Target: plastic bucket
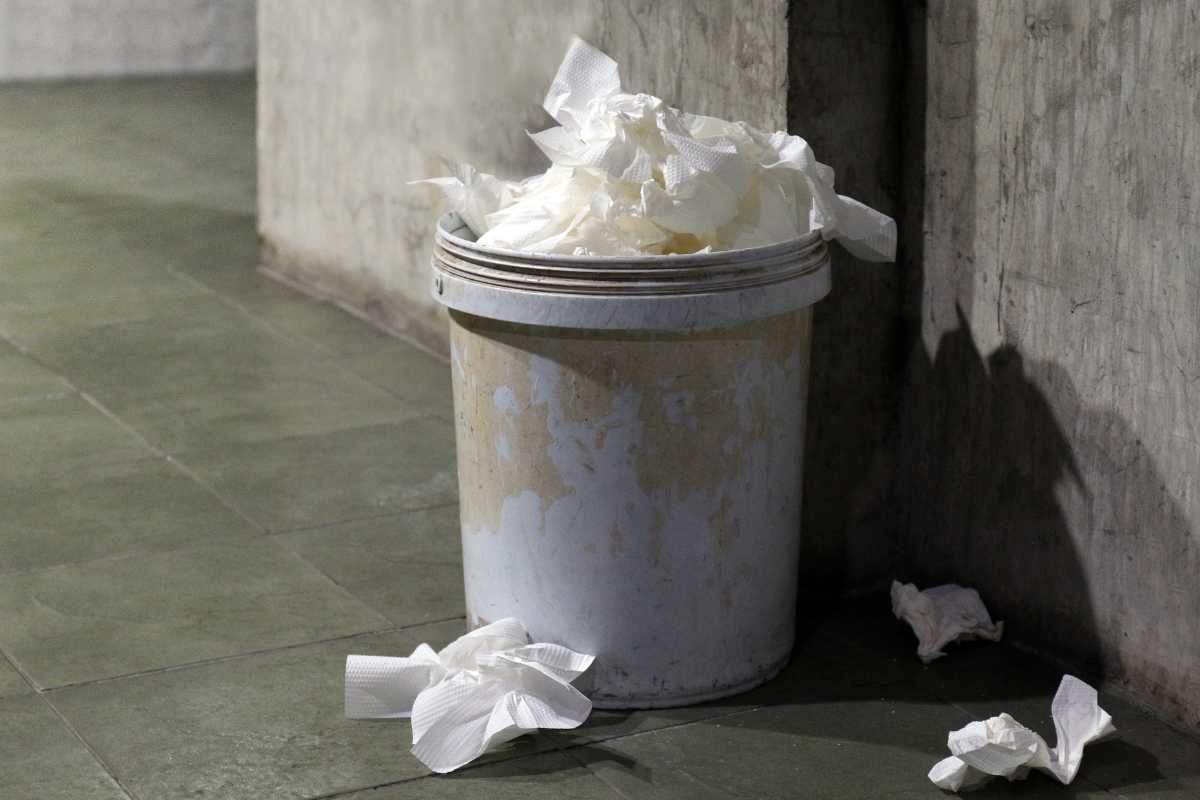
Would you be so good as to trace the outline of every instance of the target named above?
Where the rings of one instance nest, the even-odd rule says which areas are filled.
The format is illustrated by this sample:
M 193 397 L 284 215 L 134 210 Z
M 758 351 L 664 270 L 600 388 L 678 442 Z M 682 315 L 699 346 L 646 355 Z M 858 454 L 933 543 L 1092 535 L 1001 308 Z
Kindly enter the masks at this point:
M 830 291 L 828 249 L 819 234 L 768 247 L 705 254 L 616 258 L 526 254 L 480 247 L 453 213 L 438 221 L 433 267 L 433 296 L 450 308 L 453 383 L 467 614 L 471 627 L 511 615 L 522 619 L 536 641 L 554 641 L 597 656 L 593 668 L 576 682 L 599 707 L 655 707 L 689 704 L 745 691 L 771 678 L 787 662 L 793 642 L 798 565 L 803 442 L 813 304 Z

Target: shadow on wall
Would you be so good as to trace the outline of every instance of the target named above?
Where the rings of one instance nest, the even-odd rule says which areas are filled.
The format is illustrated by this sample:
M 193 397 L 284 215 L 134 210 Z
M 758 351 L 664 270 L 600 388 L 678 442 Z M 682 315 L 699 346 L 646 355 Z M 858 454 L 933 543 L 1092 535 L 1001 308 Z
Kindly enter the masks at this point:
M 1050 651 L 1094 676 L 1101 673 L 1097 635 L 1086 571 L 1059 496 L 1070 491 L 1089 494 L 1068 440 L 1050 404 L 1033 379 L 1030 368 L 1016 349 L 1006 344 L 985 357 L 976 344 L 961 308 L 958 327 L 942 335 L 932 359 L 919 344 L 910 363 L 909 385 L 915 388 L 910 412 L 914 431 L 906 442 L 908 527 L 905 576 L 922 586 L 955 581 L 979 588 L 995 617 L 1006 620 L 1009 639 L 1049 645 Z M 1031 368 L 1055 383 L 1068 382 L 1062 369 L 1040 362 Z
M 1118 413 L 1086 404 L 1063 367 L 1050 361 L 1027 361 L 1013 345 L 1004 345 L 985 356 L 975 342 L 967 319 L 960 309 L 958 327 L 943 334 L 932 359 L 918 343 L 910 367 L 909 435 L 905 443 L 906 578 L 922 585 L 956 581 L 978 587 L 995 616 L 1006 621 L 1006 637 L 1055 658 L 1068 668 L 1111 683 L 1129 683 L 1134 693 L 1152 702 L 1176 719 L 1187 720 L 1186 678 L 1163 666 L 1170 661 L 1173 634 L 1163 632 L 1162 651 L 1134 659 L 1122 651 L 1120 620 L 1097 619 L 1095 592 L 1119 587 L 1121 596 L 1105 604 L 1125 618 L 1134 615 L 1148 625 L 1189 616 L 1183 607 L 1195 557 L 1189 550 L 1187 517 L 1165 489 L 1165 479 L 1135 433 Z

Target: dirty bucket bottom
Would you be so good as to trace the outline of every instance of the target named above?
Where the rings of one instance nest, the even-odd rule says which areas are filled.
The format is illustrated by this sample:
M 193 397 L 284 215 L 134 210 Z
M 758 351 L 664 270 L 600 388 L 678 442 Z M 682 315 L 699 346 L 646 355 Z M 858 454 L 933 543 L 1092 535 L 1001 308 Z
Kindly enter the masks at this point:
M 733 696 L 752 690 L 770 681 L 779 675 L 791 660 L 791 653 L 790 649 L 782 658 L 765 669 L 751 680 L 724 687 L 719 687 L 709 691 L 675 696 L 609 697 L 589 695 L 594 709 L 605 710 L 630 710 L 672 708 L 693 705 Z

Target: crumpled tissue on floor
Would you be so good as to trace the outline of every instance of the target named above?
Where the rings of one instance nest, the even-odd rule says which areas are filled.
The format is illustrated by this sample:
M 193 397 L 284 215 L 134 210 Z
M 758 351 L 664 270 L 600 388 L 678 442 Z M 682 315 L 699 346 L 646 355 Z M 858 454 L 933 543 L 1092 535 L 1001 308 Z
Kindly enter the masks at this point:
M 531 643 L 523 623 L 509 617 L 467 633 L 438 652 L 423 643 L 408 658 L 348 655 L 345 676 L 345 716 L 354 719 L 411 717 L 414 756 L 438 774 L 453 771 L 479 757 L 487 748 L 541 728 L 572 729 L 585 722 L 591 711 L 591 702 L 570 683 L 589 668 L 594 658 L 555 644 Z
M 1099 707 L 1096 689 L 1073 676 L 1065 674 L 1052 703 L 1052 713 L 1057 739 L 1055 748 L 1050 748 L 1043 738 L 1006 714 L 975 722 L 949 734 L 948 747 L 953 755 L 937 763 L 929 773 L 930 780 L 940 788 L 950 791 L 973 787 L 995 776 L 1004 776 L 1010 781 L 1024 779 L 1032 768 L 1043 770 L 1065 785 L 1074 779 L 1080 767 L 1085 746 L 1115 732 L 1111 716 Z
M 553 164 L 545 173 L 517 182 L 505 181 L 465 165 L 454 167 L 455 176 L 416 182 L 437 185 L 483 245 L 516 251 L 599 256 L 631 256 L 745 248 L 788 241 L 818 228 L 825 239 L 837 238 L 854 255 L 870 261 L 894 261 L 897 227 L 889 217 L 834 191 L 834 169 L 817 161 L 807 142 L 784 132 L 765 133 L 743 123 L 684 113 L 650 95 L 622 93 L 616 61 L 576 37 L 571 43 L 544 100 L 544 108 L 560 125 L 529 136 Z
M 976 638 L 999 641 L 1003 632 L 1003 622 L 993 622 L 977 591 L 954 584 L 947 584 L 921 591 L 913 584 L 903 584 L 893 580 L 891 591 L 892 608 L 896 617 L 905 621 L 911 626 L 918 639 L 918 656 L 925 664 L 944 655 L 943 648 L 952 641 Z

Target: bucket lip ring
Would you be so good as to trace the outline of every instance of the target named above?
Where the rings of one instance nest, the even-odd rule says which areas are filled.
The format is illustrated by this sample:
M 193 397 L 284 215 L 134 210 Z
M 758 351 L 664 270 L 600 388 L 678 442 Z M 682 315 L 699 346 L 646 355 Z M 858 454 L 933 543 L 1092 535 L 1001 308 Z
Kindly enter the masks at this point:
M 700 253 L 626 256 L 606 256 L 535 253 L 481 245 L 475 241 L 456 235 L 457 230 L 470 229 L 455 211 L 444 213 L 437 221 L 435 238 L 439 243 L 444 240 L 456 248 L 485 256 L 495 256 L 523 261 L 532 267 L 541 264 L 553 267 L 608 270 L 660 268 L 691 268 L 714 267 L 769 262 L 790 255 L 804 255 L 819 249 L 825 242 L 821 229 L 813 230 L 799 237 L 781 242 L 753 247 Z

